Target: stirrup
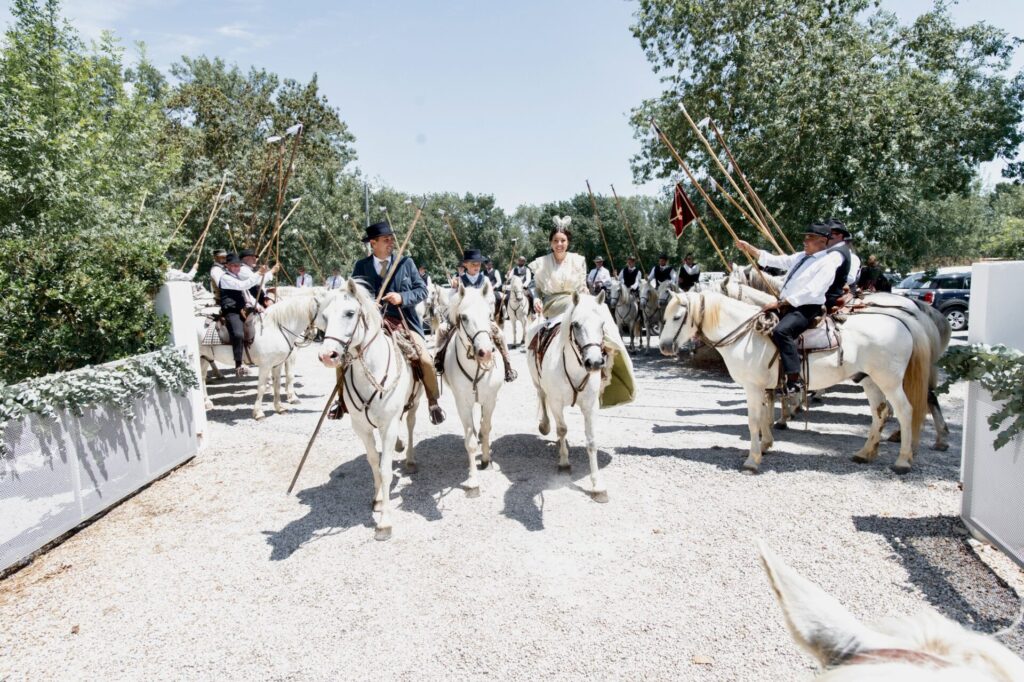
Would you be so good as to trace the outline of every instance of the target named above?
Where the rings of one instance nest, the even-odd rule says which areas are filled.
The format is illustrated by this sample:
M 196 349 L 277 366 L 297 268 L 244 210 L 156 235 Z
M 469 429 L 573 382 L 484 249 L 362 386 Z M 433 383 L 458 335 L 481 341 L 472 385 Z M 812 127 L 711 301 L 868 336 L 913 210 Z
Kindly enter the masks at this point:
M 428 412 L 429 418 L 432 424 L 438 425 L 444 422 L 446 416 L 441 407 L 437 404 L 429 405 Z

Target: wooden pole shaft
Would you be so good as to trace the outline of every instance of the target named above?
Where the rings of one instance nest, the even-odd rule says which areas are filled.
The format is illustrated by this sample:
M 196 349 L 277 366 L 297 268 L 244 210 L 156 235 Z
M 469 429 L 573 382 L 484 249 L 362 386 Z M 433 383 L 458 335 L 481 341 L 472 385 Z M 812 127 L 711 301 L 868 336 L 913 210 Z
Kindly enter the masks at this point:
M 712 178 L 711 180 L 712 184 L 741 214 L 747 221 L 759 231 L 778 252 L 779 254 L 784 255 L 785 253 L 774 238 L 773 234 L 764 225 L 761 221 L 752 217 L 736 200 L 727 190 Z
M 299 197 L 283 220 L 275 229 L 268 240 L 259 251 L 256 258 L 261 258 L 266 251 L 275 243 L 275 239 L 277 239 L 279 244 L 279 235 L 281 230 L 288 220 L 298 207 L 303 197 Z M 278 260 L 276 257 L 274 261 Z
M 298 230 L 293 231 L 299 239 L 308 255 L 312 261 L 312 264 L 316 267 L 317 273 L 321 280 L 324 280 L 323 270 L 310 247 L 304 238 Z
M 706 226 L 704 222 L 699 216 L 695 216 L 698 223 L 708 238 L 722 262 L 727 272 L 731 273 L 732 269 L 731 265 L 725 257 L 714 238 Z
M 457 236 L 453 226 L 446 213 L 444 215 L 442 216 L 448 227 L 451 235 L 459 251 L 460 261 L 464 250 Z
M 331 393 L 324 408 L 313 433 L 308 442 L 286 494 L 291 494 L 309 453 L 335 397 L 338 393 L 340 382 L 336 381 L 334 388 Z
M 639 255 L 639 250 L 632 233 L 630 225 L 623 210 L 619 199 L 613 185 L 611 187 L 617 208 L 634 251 L 634 255 L 637 259 L 638 265 L 642 273 L 644 271 L 644 267 Z
M 691 182 L 697 189 L 714 214 L 723 225 L 735 241 L 740 241 L 737 235 L 711 198 L 696 179 L 692 173 L 688 166 L 678 153 L 670 141 L 652 118 L 651 122 L 662 142 L 666 145 L 672 155 L 680 165 Z M 752 258 L 749 254 L 743 252 L 751 264 L 760 272 L 760 267 L 756 260 Z M 779 294 L 773 291 L 776 296 Z
M 217 193 L 209 216 L 203 231 L 195 244 L 186 257 L 180 269 L 184 272 L 188 262 L 195 253 L 197 265 L 201 255 L 202 246 L 205 242 L 206 237 L 216 215 L 219 211 L 220 197 L 226 183 L 227 175 L 226 170 Z
M 422 205 L 418 208 L 411 225 L 384 279 L 377 295 L 376 302 L 379 305 L 392 278 L 415 229 L 423 211 L 426 201 L 425 199 Z
M 597 224 L 608 258 L 611 271 L 615 271 L 613 258 L 607 242 L 606 237 L 597 207 L 595 198 L 590 185 L 589 180 L 586 180 L 588 190 L 596 224 Z

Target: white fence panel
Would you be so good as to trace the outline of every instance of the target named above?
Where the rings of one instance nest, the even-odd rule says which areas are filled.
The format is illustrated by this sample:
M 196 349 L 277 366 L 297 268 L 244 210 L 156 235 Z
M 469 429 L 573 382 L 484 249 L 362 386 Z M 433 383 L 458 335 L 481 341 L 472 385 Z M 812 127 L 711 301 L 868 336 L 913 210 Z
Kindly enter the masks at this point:
M 963 436 L 962 476 L 964 488 L 961 516 L 972 532 L 991 542 L 1024 568 L 1024 468 L 1024 437 L 1019 436 L 997 452 L 992 445 L 996 435 L 989 429 L 987 418 L 999 409 L 989 393 L 972 381 L 968 387 Z M 1024 261 L 977 263 L 972 267 L 972 285 L 969 318 L 969 342 L 993 345 L 1001 344 L 1011 348 L 1024 349 L 1024 316 L 1019 314 L 1019 293 L 1024 283 Z

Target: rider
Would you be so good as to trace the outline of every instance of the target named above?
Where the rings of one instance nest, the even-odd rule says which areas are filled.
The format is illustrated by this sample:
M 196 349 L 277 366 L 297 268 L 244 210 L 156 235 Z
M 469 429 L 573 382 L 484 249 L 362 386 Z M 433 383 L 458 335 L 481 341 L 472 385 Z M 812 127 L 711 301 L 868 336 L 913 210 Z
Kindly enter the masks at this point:
M 830 231 L 828 246 L 828 252 L 838 253 L 843 260 L 837 269 L 834 278 L 825 294 L 825 306 L 827 311 L 832 311 L 843 297 L 847 287 L 856 281 L 852 252 L 848 243 L 848 239 L 852 238 L 844 223 L 830 218 L 825 223 Z M 859 258 L 856 266 L 859 270 Z
M 509 276 L 515 275 L 521 280 L 528 299 L 528 310 L 533 310 L 533 302 L 534 298 L 533 291 L 533 276 L 532 272 L 526 264 L 526 258 L 520 255 L 517 259 L 517 263 L 509 272 Z
M 628 255 L 626 261 L 626 265 L 619 273 L 618 278 L 626 290 L 634 291 L 638 289 L 641 280 L 639 268 L 636 265 L 636 257 L 633 255 Z
M 688 291 L 695 285 L 699 283 L 700 274 L 701 270 L 699 265 L 694 262 L 694 258 L 692 253 L 687 253 L 682 264 L 682 266 L 678 273 L 678 283 L 682 291 Z
M 607 290 L 611 283 L 611 276 L 607 268 L 603 267 L 604 259 L 599 255 L 594 258 L 594 268 L 590 270 L 586 278 L 587 288 L 592 295 L 596 295 L 602 291 Z
M 329 290 L 339 289 L 344 285 L 344 280 L 340 273 L 340 267 L 336 265 L 332 269 L 332 275 L 327 278 L 325 282 L 325 287 Z
M 467 288 L 482 288 L 489 279 L 486 273 L 481 271 L 481 264 L 486 264 L 486 260 L 478 249 L 467 249 L 463 255 L 463 264 L 466 270 L 458 279 L 454 286 L 462 285 Z M 499 350 L 505 366 L 504 377 L 505 382 L 511 382 L 517 378 L 517 372 L 512 368 L 508 349 L 502 331 L 492 317 L 490 334 L 493 342 Z M 445 336 L 435 341 L 436 347 L 440 349 L 435 358 L 435 367 L 439 374 L 443 372 L 445 352 L 450 335 L 449 330 L 449 336 Z
M 656 289 L 661 284 L 666 281 L 671 280 L 675 278 L 675 272 L 668 263 L 669 258 L 667 254 L 663 253 L 658 256 L 658 264 L 652 268 L 647 278 Z
M 429 407 L 429 416 L 432 424 L 439 424 L 445 420 L 445 414 L 438 404 L 439 384 L 423 335 L 422 323 L 414 307 L 427 298 L 427 288 L 410 256 L 404 256 L 395 266 L 393 252 L 395 248 L 394 233 L 389 223 L 385 221 L 368 226 L 363 241 L 370 244 L 372 254 L 357 261 L 353 269 L 352 277 L 362 279 L 374 296 L 378 294 L 390 270 L 394 267 L 394 273 L 381 300 L 385 304 L 384 317 L 395 329 L 406 325 L 409 331 L 408 338 L 415 346 L 418 352 L 418 358 L 412 361 L 413 370 L 424 385 Z
M 243 264 L 239 274 L 239 278 L 246 279 L 251 278 L 257 269 L 257 257 L 254 249 L 243 249 L 239 255 Z M 273 301 L 261 284 L 257 284 L 249 290 L 249 294 L 258 305 L 263 308 L 269 307 Z M 273 279 L 273 272 L 268 272 L 265 276 L 261 278 L 261 283 L 266 284 Z
M 254 287 L 258 287 L 262 278 L 266 275 L 271 275 L 278 269 L 277 265 L 268 270 L 266 266 L 262 266 L 248 278 L 242 278 L 241 273 L 243 262 L 234 254 L 230 254 L 225 261 L 225 273 L 220 277 L 219 284 L 221 295 L 221 310 L 226 322 L 231 342 L 237 377 L 245 376 L 247 372 L 243 364 L 244 348 L 244 320 L 242 316 L 244 311 L 253 307 L 256 301 L 249 292 Z
M 225 262 L 228 256 L 226 249 L 216 249 L 213 253 L 214 262 L 211 267 L 210 272 L 211 289 L 214 295 L 215 300 L 218 305 L 220 304 L 220 297 L 219 282 L 225 271 Z
M 504 302 L 503 289 L 503 282 L 500 272 L 494 269 L 492 261 L 490 257 L 484 257 L 483 262 L 483 273 L 491 283 L 495 299 L 495 307 L 494 314 L 496 319 L 502 319 L 501 313 L 501 309 Z
M 571 305 L 573 294 L 586 292 L 586 264 L 583 256 L 568 251 L 571 240 L 571 233 L 568 226 L 571 221 L 569 217 L 555 220 L 555 226 L 549 234 L 550 253 L 534 260 L 529 267 L 533 271 L 537 298 L 535 305 L 536 312 L 544 314 L 545 322 L 532 329 L 531 346 L 537 351 L 532 339 L 536 339 L 539 327 L 550 328 Z M 616 326 L 606 311 L 608 318 L 604 327 L 606 347 L 615 348 L 614 357 L 606 385 L 601 388 L 601 407 L 608 407 L 631 402 L 635 397 L 636 387 L 632 364 Z
M 827 248 L 830 232 L 829 226 L 823 223 L 813 223 L 806 229 L 804 237 L 804 251 L 789 255 L 773 255 L 742 240 L 735 241 L 736 247 L 758 260 L 759 265 L 786 268 L 788 272 L 777 301 L 764 306 L 763 311 L 778 310 L 780 317 L 779 321 L 770 336 L 778 349 L 786 379 L 782 393 L 799 393 L 805 388 L 800 376 L 800 360 L 797 348 L 797 340 L 801 333 L 810 327 L 813 320 L 821 315 L 826 293 L 835 278 L 843 259 L 840 254 Z
M 314 286 L 313 277 L 308 273 L 306 271 L 305 267 L 300 265 L 297 269 L 298 271 L 295 283 L 296 288 L 309 288 Z

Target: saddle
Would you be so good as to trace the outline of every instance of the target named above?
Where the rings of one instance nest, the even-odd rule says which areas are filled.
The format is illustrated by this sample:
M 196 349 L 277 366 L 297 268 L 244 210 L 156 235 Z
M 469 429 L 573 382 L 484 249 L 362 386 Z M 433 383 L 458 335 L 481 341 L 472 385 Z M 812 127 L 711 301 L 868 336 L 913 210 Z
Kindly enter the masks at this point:
M 535 353 L 537 369 L 541 367 L 544 356 L 552 341 L 559 333 L 561 322 L 559 321 L 552 324 L 541 326 L 531 340 L 528 348 Z
M 839 325 L 832 316 L 826 315 L 817 319 L 811 327 L 801 334 L 797 341 L 798 351 L 804 355 L 819 352 L 833 351 L 841 346 L 841 338 Z
M 223 317 L 217 316 L 206 326 L 201 345 L 231 345 L 230 336 L 227 325 Z M 253 343 L 256 333 L 256 324 L 257 320 L 260 316 L 257 314 L 249 314 L 245 319 L 243 324 L 244 334 L 244 343 L 247 348 Z

